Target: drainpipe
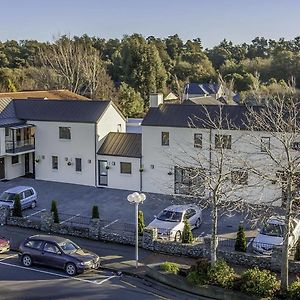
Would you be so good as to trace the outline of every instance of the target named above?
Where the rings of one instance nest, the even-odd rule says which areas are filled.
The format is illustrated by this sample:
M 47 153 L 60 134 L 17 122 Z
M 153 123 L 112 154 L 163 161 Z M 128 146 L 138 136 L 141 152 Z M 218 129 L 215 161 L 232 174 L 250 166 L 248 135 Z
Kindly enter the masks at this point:
M 142 193 L 142 187 L 143 189 L 142 182 L 142 173 L 144 172 L 139 172 L 140 174 L 140 190 Z M 140 170 L 142 167 L 142 158 L 140 158 Z

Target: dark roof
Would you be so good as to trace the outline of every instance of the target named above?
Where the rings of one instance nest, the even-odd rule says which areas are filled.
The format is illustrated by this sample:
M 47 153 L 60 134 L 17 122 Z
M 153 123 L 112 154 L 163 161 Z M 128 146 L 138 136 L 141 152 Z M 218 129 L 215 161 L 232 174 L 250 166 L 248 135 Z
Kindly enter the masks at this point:
M 98 120 L 108 107 L 111 101 L 91 101 L 69 100 L 34 100 L 24 99 L 22 100 L 14 100 L 14 105 L 16 113 L 17 118 L 25 120 L 40 121 L 52 121 L 73 122 L 90 123 L 94 123 Z
M 185 87 L 185 94 L 195 94 L 199 95 L 212 94 L 216 94 L 220 86 L 218 84 L 214 83 L 187 83 Z
M 119 133 L 110 132 L 106 137 L 103 143 L 97 153 L 99 155 L 105 155 L 116 156 L 141 158 L 141 134 L 133 133 L 123 133 L 117 132 Z
M 215 98 L 216 97 L 211 96 L 207 96 L 205 97 L 193 97 L 188 99 L 183 102 L 183 104 L 190 105 L 220 105 L 224 104 Z
M 153 126 L 176 127 L 186 127 L 209 128 L 213 126 L 207 126 L 210 122 L 208 116 L 213 120 L 218 119 L 221 112 L 222 116 L 222 120 L 224 120 L 223 129 L 245 129 L 247 106 L 231 105 L 196 105 L 174 104 L 164 104 L 156 108 L 150 108 L 143 121 L 141 126 Z M 258 106 L 256 109 L 260 109 Z
M 5 127 L 13 125 L 22 124 L 24 123 L 24 121 L 17 118 L 15 112 L 15 110 L 12 99 L 10 98 L 0 98 L 0 127 Z
M 33 239 L 37 240 L 48 241 L 55 242 L 59 244 L 66 241 L 67 239 L 62 237 L 51 235 L 33 235 L 35 236 L 30 236 L 29 239 Z

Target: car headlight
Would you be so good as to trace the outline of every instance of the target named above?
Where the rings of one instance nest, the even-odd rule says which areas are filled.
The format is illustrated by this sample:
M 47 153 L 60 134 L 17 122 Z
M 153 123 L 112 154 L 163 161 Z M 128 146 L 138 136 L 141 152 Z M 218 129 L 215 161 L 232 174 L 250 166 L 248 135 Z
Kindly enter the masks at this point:
M 79 264 L 80 266 L 84 266 L 84 262 L 80 262 Z

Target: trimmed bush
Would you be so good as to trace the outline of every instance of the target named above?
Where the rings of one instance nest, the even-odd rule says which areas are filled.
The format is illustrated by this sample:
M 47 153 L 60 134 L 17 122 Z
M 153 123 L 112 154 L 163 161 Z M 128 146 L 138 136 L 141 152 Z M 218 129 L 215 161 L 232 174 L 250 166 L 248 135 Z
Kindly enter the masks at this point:
M 295 250 L 294 260 L 299 261 L 300 261 L 300 239 L 299 239 L 296 246 L 296 252 Z
M 207 273 L 209 283 L 225 288 L 232 288 L 235 280 L 236 280 L 237 276 L 237 275 L 233 269 L 226 262 L 222 260 L 218 260 L 214 265 L 209 267 Z
M 179 272 L 179 265 L 175 263 L 169 262 L 165 262 L 160 265 L 160 270 L 166 272 L 176 274 Z
M 240 225 L 237 233 L 237 237 L 235 243 L 235 251 L 246 252 L 247 245 L 246 238 L 245 234 L 244 227 Z
M 192 244 L 193 240 L 193 236 L 189 222 L 185 219 L 184 222 L 184 226 L 182 234 L 182 243 L 188 244 Z
M 196 271 L 192 271 L 188 273 L 187 278 L 188 281 L 196 285 L 203 285 L 207 283 L 208 282 L 207 275 L 202 273 L 200 273 Z
M 17 217 L 22 217 L 22 211 L 20 199 L 20 196 L 17 194 L 14 199 L 13 207 L 12 216 Z
M 139 211 L 138 214 L 138 233 L 141 237 L 142 236 L 145 228 L 144 220 L 144 216 L 142 211 Z
M 99 219 L 99 211 L 98 206 L 94 205 L 92 209 L 92 219 Z
M 278 290 L 279 292 L 280 284 L 275 275 L 268 270 L 259 270 L 258 268 L 254 268 L 246 271 L 242 274 L 241 279 L 240 290 L 245 293 L 252 295 L 255 295 L 261 297 L 273 297 Z
M 294 299 L 300 299 L 300 280 L 299 278 L 291 284 L 289 288 L 289 298 Z
M 54 224 L 55 223 L 59 223 L 59 217 L 57 207 L 57 205 L 56 201 L 53 200 L 51 204 L 51 210 L 53 217 Z

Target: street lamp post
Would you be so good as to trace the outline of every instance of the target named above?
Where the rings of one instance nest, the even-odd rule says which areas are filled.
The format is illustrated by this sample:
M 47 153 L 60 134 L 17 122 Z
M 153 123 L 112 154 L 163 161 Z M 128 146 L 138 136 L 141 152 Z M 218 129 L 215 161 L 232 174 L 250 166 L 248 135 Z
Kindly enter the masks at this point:
M 142 193 L 135 192 L 131 194 L 130 193 L 127 197 L 127 199 L 131 204 L 135 204 L 135 221 L 136 225 L 135 234 L 135 251 L 136 265 L 136 269 L 138 266 L 138 206 L 141 202 L 142 204 L 146 198 L 146 195 Z

